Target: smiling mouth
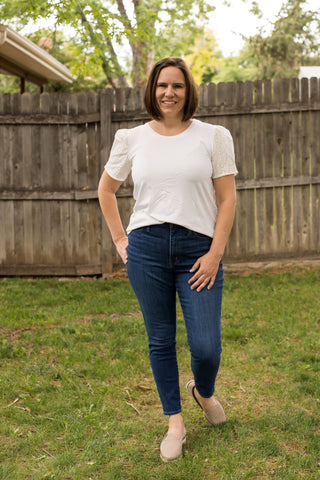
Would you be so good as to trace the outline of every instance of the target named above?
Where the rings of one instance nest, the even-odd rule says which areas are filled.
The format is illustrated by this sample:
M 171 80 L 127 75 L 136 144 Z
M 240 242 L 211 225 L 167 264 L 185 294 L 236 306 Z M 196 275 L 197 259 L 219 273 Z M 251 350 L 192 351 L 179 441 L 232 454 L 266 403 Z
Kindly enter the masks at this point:
M 175 105 L 177 102 L 170 101 L 172 102 L 168 101 L 162 101 L 163 104 L 170 105 Z

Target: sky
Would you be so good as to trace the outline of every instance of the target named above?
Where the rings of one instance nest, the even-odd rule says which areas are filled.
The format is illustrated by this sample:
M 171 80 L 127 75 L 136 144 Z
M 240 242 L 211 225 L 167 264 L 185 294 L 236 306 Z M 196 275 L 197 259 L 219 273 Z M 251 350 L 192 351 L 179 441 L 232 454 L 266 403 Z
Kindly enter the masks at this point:
M 274 21 L 281 7 L 281 0 L 255 0 L 264 14 L 263 19 L 259 20 L 256 16 L 249 12 L 251 3 L 249 0 L 245 3 L 241 0 L 229 0 L 230 7 L 224 6 L 222 0 L 213 2 L 216 6 L 215 11 L 211 14 L 211 18 L 209 26 L 213 31 L 224 57 L 238 53 L 243 45 L 243 41 L 240 35 L 250 36 L 254 35 L 259 27 L 266 25 L 271 21 Z M 310 9 L 316 10 L 320 10 L 319 4 L 319 0 L 308 0 L 308 5 Z

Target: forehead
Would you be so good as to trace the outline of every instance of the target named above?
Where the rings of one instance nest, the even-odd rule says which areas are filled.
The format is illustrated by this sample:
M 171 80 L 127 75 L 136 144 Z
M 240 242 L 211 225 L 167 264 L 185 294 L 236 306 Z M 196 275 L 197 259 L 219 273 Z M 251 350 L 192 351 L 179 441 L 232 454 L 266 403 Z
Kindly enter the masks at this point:
M 166 67 L 161 70 L 158 78 L 158 82 L 173 83 L 181 83 L 185 84 L 185 80 L 183 72 L 178 68 L 173 66 L 168 66 L 170 67 Z

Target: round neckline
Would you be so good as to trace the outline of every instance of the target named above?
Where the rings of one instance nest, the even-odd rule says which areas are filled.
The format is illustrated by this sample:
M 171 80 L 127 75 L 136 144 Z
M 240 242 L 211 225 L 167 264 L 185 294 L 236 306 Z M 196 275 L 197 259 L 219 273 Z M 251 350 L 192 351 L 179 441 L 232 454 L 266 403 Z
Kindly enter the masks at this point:
M 176 138 L 181 136 L 185 134 L 191 129 L 194 124 L 194 119 L 191 119 L 191 122 L 189 126 L 184 130 L 182 132 L 175 135 L 163 135 L 157 132 L 151 127 L 150 122 L 147 123 L 147 124 L 149 128 L 153 133 L 154 134 L 160 137 L 171 139 L 169 138 Z

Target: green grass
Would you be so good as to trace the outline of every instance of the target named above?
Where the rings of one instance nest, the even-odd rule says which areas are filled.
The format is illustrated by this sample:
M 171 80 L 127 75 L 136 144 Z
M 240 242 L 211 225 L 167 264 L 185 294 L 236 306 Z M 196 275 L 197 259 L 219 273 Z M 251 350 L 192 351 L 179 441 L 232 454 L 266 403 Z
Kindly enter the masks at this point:
M 183 320 L 179 310 L 177 337 L 183 410 L 187 433 L 184 457 L 173 463 L 162 463 L 159 457 L 159 445 L 167 427 L 167 419 L 163 416 L 149 366 L 146 334 L 137 301 L 127 280 L 86 279 L 63 281 L 56 279 L 1 279 L 0 287 L 0 480 L 34 480 L 47 479 L 80 480 L 155 479 L 279 480 L 320 479 L 320 269 L 276 274 L 257 274 L 248 276 L 226 275 L 223 306 L 223 352 L 216 393 L 224 405 L 228 420 L 224 425 L 212 429 L 203 418 L 200 410 L 186 394 L 185 384 L 190 378 L 190 360 Z

